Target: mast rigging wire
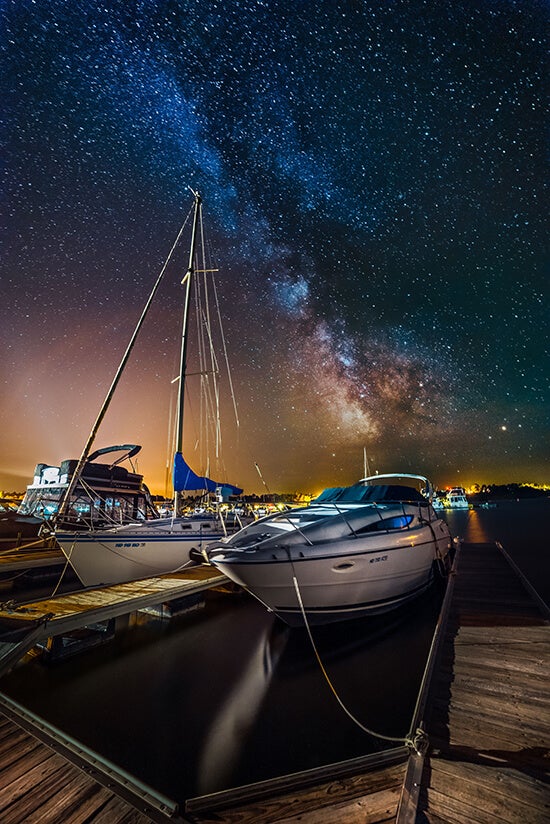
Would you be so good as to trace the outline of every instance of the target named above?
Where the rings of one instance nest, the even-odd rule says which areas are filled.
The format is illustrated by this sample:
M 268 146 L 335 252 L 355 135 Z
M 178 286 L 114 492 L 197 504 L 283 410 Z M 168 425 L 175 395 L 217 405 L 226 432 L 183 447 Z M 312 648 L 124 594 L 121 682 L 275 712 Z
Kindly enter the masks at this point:
M 168 265 L 191 215 L 191 209 L 178 233 L 158 276 L 132 335 L 129 343 L 117 370 L 89 436 L 67 488 L 59 509 L 56 520 L 61 520 L 66 513 L 72 493 L 78 481 L 88 457 L 98 431 L 112 399 L 113 395 L 121 377 L 153 300 L 158 290 Z

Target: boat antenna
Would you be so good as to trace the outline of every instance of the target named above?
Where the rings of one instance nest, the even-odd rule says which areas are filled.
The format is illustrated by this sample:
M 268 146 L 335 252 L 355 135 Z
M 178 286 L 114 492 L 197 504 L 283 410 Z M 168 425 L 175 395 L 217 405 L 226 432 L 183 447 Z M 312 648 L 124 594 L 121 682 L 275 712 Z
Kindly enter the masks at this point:
M 368 477 L 370 476 L 370 472 L 367 454 L 366 451 L 366 447 L 364 447 L 363 450 L 364 475 L 364 477 Z
M 178 244 L 189 218 L 189 213 L 179 231 L 179 232 L 162 267 L 133 333 L 95 422 L 68 485 L 61 503 L 55 520 L 61 520 L 66 514 L 72 494 L 82 473 L 99 428 L 108 408 L 133 348 L 138 335 L 173 254 Z
M 199 193 L 192 190 L 195 199 L 192 231 L 188 265 L 187 270 L 181 282 L 185 287 L 185 296 L 180 357 L 180 365 L 178 389 L 175 447 L 176 453 L 182 453 L 183 445 L 183 421 L 186 365 L 187 359 L 187 348 L 190 308 L 191 288 L 194 272 L 194 265 L 197 230 L 202 200 Z M 180 491 L 174 489 L 174 516 L 178 517 L 180 502 Z

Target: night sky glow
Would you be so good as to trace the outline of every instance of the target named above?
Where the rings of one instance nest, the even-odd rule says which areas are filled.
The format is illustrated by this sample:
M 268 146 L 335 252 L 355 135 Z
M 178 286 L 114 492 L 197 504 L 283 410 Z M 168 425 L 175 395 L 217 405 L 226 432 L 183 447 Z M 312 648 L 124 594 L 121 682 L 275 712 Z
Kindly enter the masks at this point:
M 205 222 L 220 268 L 217 279 L 241 424 L 237 430 L 228 401 L 223 421 L 225 479 L 257 493 L 265 490 L 253 463 L 257 462 L 270 491 L 314 491 L 361 478 L 365 446 L 372 471 L 426 472 L 438 485 L 550 480 L 549 293 L 545 183 L 548 3 L 542 0 L 459 0 L 447 4 L 427 1 L 185 0 L 6 0 L 1 5 L 1 95 L 3 114 L 0 488 L 24 490 L 38 461 L 55 464 L 79 455 L 153 283 L 192 202 L 189 186 L 202 192 Z M 154 491 L 164 492 L 169 417 L 178 357 L 182 262 L 153 310 L 95 445 L 141 443 L 139 468 Z M 193 394 L 191 386 L 185 455 L 196 470 Z

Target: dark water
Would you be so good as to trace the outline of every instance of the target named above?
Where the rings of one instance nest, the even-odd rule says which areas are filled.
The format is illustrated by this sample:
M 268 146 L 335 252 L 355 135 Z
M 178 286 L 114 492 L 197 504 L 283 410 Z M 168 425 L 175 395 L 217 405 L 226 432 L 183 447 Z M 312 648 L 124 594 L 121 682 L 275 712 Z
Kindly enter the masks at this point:
M 458 536 L 469 542 L 500 542 L 503 547 L 546 603 L 550 605 L 550 498 L 541 499 L 499 502 L 496 508 L 487 510 L 474 508 L 467 511 L 446 512 L 445 516 L 453 535 Z
M 0 682 L 0 688 L 31 710 L 176 801 L 373 752 L 396 744 L 375 739 L 357 727 L 342 710 L 325 682 L 304 630 L 290 630 L 247 595 L 235 596 L 209 593 L 206 608 L 167 625 L 154 621 L 116 638 L 110 645 L 49 668 L 37 661 L 13 671 Z M 343 703 L 362 724 L 388 736 L 400 737 L 407 734 L 442 595 L 437 587 L 413 605 L 386 616 L 313 629 L 323 663 Z M 468 541 L 500 541 L 546 601 L 550 595 L 550 500 L 502 504 L 496 509 L 448 513 L 452 532 Z

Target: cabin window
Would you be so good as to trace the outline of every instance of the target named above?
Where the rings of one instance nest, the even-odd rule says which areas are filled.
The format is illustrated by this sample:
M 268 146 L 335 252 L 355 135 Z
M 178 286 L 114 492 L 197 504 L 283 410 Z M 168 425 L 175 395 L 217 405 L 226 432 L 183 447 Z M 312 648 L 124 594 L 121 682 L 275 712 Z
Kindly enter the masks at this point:
M 414 517 L 411 513 L 406 515 L 401 515 L 379 520 L 355 531 L 357 535 L 369 532 L 406 529 L 411 523 Z
M 411 513 L 407 515 L 396 516 L 387 519 L 383 519 L 378 525 L 378 529 L 403 529 L 409 526 L 414 517 Z

